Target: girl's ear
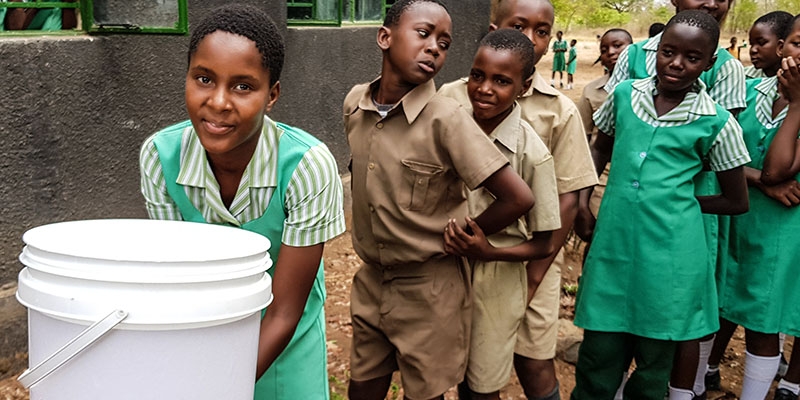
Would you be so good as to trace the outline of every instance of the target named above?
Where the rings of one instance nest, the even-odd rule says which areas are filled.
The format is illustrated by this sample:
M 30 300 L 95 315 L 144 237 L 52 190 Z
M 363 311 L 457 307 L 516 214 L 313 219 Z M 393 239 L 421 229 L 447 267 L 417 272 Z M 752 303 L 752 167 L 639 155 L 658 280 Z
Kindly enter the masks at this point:
M 278 99 L 280 95 L 280 82 L 278 81 L 270 88 L 269 93 L 269 98 L 265 108 L 265 114 L 271 111 Z
M 778 56 L 782 59 L 783 57 L 783 49 L 785 42 L 785 40 L 784 39 L 780 39 L 778 42 L 778 44 L 776 52 Z
M 385 26 L 381 26 L 378 31 L 376 40 L 379 47 L 383 52 L 389 49 L 391 42 L 391 29 Z

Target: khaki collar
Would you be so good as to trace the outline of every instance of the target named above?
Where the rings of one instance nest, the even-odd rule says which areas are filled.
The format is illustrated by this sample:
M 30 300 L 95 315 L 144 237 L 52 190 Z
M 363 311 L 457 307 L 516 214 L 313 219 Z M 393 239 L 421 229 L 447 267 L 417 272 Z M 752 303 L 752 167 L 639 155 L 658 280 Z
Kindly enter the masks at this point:
M 409 124 L 413 123 L 431 99 L 436 93 L 435 81 L 431 80 L 417 86 L 406 94 L 388 113 L 393 114 L 395 110 L 401 107 Z M 358 108 L 365 110 L 378 111 L 372 100 L 372 93 L 380 83 L 380 76 L 370 83 L 368 89 L 359 101 Z

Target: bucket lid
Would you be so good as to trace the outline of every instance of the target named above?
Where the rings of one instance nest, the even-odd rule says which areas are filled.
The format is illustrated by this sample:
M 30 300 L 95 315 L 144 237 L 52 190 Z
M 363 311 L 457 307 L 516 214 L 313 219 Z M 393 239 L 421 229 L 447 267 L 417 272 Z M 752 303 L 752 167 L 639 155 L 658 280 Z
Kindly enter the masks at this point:
M 25 246 L 19 258 L 28 267 L 20 273 L 17 297 L 22 304 L 55 317 L 90 322 L 96 321 L 114 309 L 126 310 L 130 315 L 122 325 L 139 324 L 191 324 L 242 318 L 266 307 L 272 299 L 271 279 L 265 272 L 272 264 L 268 251 L 271 243 L 264 236 L 238 228 L 190 222 L 126 219 L 111 219 L 63 222 L 33 228 L 23 235 Z

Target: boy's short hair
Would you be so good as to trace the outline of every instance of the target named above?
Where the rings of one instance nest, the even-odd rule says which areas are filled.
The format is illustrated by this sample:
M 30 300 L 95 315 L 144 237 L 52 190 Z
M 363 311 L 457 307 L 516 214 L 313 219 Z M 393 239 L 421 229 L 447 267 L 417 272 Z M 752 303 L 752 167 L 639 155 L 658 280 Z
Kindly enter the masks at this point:
M 498 51 L 509 51 L 519 57 L 523 67 L 522 72 L 522 79 L 525 80 L 533 74 L 535 66 L 535 54 L 534 45 L 526 35 L 516 29 L 510 28 L 505 28 L 490 32 L 479 42 L 479 47 L 489 47 Z
M 189 62 L 196 51 L 200 41 L 208 35 L 218 31 L 223 31 L 246 37 L 254 42 L 262 57 L 262 65 L 270 71 L 270 85 L 274 85 L 279 80 L 283 65 L 285 53 L 283 39 L 279 32 L 277 27 L 268 14 L 263 10 L 253 6 L 238 4 L 231 4 L 215 9 L 195 26 L 190 37 L 188 56 Z
M 681 24 L 696 27 L 704 31 L 708 36 L 710 43 L 713 47 L 711 50 L 713 55 L 717 48 L 720 35 L 719 24 L 711 15 L 705 12 L 697 10 L 685 10 L 678 13 L 669 20 L 665 27 L 664 32 L 676 25 Z
M 651 24 L 648 31 L 648 35 L 649 37 L 653 37 L 662 32 L 665 28 L 665 24 L 658 22 Z
M 626 36 L 627 40 L 628 39 L 629 43 L 633 43 L 633 39 L 631 35 L 627 30 L 620 28 L 613 28 L 608 30 L 602 35 L 601 39 L 607 35 L 615 33 L 620 33 Z
M 409 7 L 417 3 L 432 3 L 441 6 L 449 15 L 449 11 L 446 5 L 440 0 L 399 0 L 392 5 L 387 12 L 382 26 L 389 27 L 396 26 L 401 17 Z
M 490 19 L 491 24 L 499 25 L 508 15 L 510 10 L 509 4 L 515 4 L 518 0 L 491 0 Z M 539 1 L 548 4 L 552 7 L 552 4 L 550 0 L 537 0 Z
M 793 27 L 796 22 L 800 21 L 800 14 L 793 16 L 787 12 L 781 11 L 775 11 L 759 18 L 756 22 L 757 23 L 763 18 L 771 14 L 778 14 L 772 18 L 775 20 L 772 30 L 777 36 L 780 40 L 786 39 L 791 32 Z

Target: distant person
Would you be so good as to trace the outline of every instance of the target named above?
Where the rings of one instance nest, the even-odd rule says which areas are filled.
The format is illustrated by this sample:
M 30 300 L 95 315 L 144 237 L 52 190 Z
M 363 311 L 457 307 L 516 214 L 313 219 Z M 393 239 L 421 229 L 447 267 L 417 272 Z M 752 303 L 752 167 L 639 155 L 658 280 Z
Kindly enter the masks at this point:
M 651 24 L 648 31 L 648 37 L 652 38 L 653 37 L 657 35 L 663 31 L 665 27 L 665 24 L 658 22 Z
M 732 36 L 730 40 L 730 45 L 726 49 L 730 54 L 738 60 L 740 60 L 740 51 L 741 47 L 737 46 L 737 44 L 738 40 L 736 36 Z
M 0 31 L 7 30 L 36 30 L 53 31 L 65 29 L 74 29 L 77 25 L 76 8 L 18 8 L 4 7 L 0 9 Z M 45 0 L 43 2 L 74 2 L 77 0 Z M 11 0 L 8 2 L 22 2 L 22 0 Z
M 562 39 L 563 35 L 562 31 L 557 31 L 557 37 L 552 46 L 552 50 L 554 51 L 551 81 L 551 87 L 555 87 L 555 76 L 557 72 L 559 75 L 559 87 L 564 89 L 563 80 L 563 73 L 566 69 L 566 63 L 565 54 L 567 51 L 567 41 Z
M 345 231 L 341 182 L 335 160 L 325 145 L 304 131 L 272 120 L 268 115 L 281 94 L 280 75 L 286 50 L 278 28 L 264 10 L 252 6 L 228 5 L 213 11 L 195 25 L 188 41 L 188 67 L 185 78 L 185 101 L 189 120 L 165 128 L 146 139 L 140 153 L 141 189 L 150 219 L 178 220 L 231 226 L 261 234 L 271 241 L 269 253 L 274 265 L 268 271 L 273 280 L 274 300 L 262 316 L 254 381 L 256 400 L 327 399 L 329 395 L 324 311 L 325 283 L 322 256 L 325 242 Z
M 577 50 L 576 48 L 577 40 L 573 39 L 570 41 L 569 56 L 567 62 L 567 71 L 568 77 L 567 90 L 572 90 L 574 87 L 574 75 L 576 71 L 578 61 L 577 58 Z

